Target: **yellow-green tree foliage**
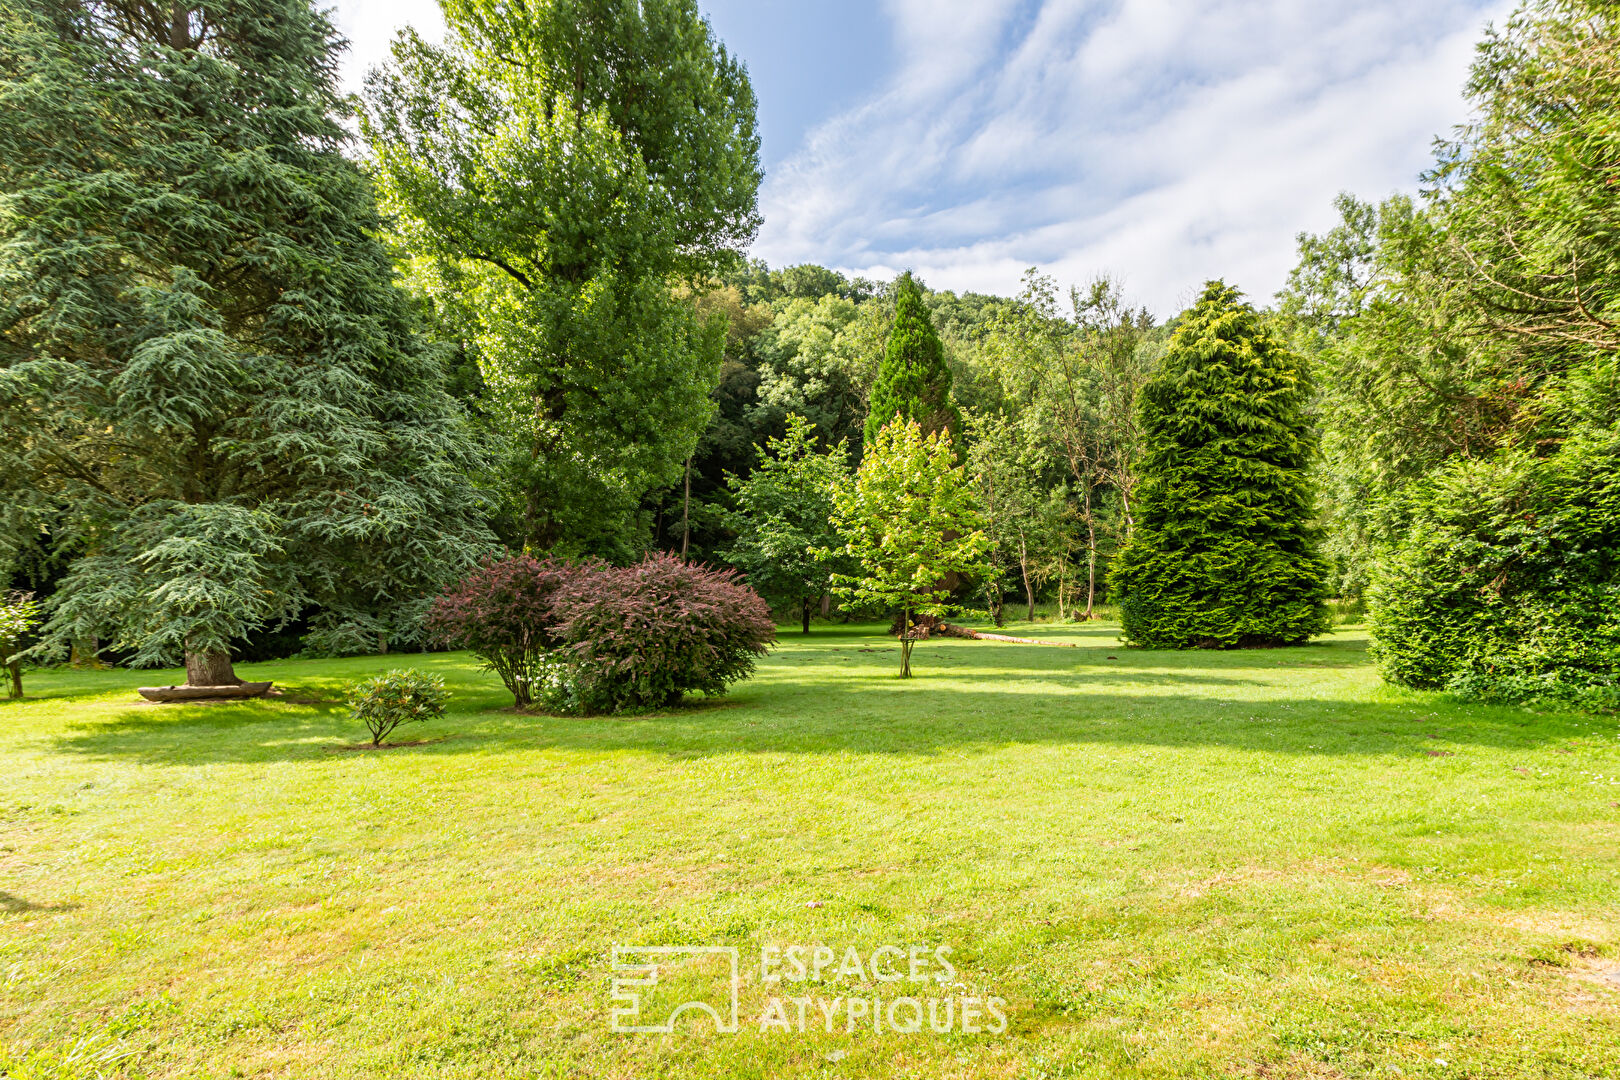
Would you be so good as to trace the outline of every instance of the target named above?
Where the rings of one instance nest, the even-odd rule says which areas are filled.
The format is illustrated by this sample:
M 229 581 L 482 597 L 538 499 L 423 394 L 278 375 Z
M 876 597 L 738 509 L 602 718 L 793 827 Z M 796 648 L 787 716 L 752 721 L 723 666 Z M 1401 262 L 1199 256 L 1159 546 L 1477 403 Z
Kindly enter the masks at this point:
M 902 677 L 910 676 L 911 618 L 917 614 L 944 616 L 954 611 L 947 577 L 953 574 L 981 578 L 991 573 L 987 558 L 991 545 L 972 485 L 963 466 L 955 464 L 955 454 L 948 431 L 925 435 L 915 419 L 890 423 L 878 431 L 852 483 L 838 490 L 833 518 L 845 545 L 838 553 L 855 560 L 860 569 L 855 575 L 834 574 L 834 592 L 854 605 L 902 613 Z

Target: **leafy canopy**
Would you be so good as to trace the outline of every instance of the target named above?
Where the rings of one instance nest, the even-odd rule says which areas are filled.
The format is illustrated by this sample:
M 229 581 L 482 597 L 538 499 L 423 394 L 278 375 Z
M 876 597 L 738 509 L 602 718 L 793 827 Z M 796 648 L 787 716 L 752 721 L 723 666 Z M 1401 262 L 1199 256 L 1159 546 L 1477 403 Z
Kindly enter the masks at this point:
M 1611 0 L 1528 0 L 1503 26 L 1491 28 L 1479 47 L 1467 91 L 1477 107 L 1476 120 L 1443 148 L 1433 179 L 1439 183 L 1436 201 L 1447 226 L 1448 253 L 1476 318 L 1496 334 L 1578 358 L 1620 353 L 1620 201 L 1615 198 L 1615 160 L 1620 148 L 1620 7 Z
M 780 303 L 755 345 L 759 374 L 758 396 L 760 403 L 808 417 L 827 440 L 861 443 L 866 410 L 866 390 L 874 378 L 873 363 L 880 351 L 879 302 L 861 304 L 837 295 L 827 295 L 814 300 L 797 298 Z
M 992 573 L 987 558 L 992 545 L 966 468 L 955 463 L 955 453 L 948 430 L 925 435 L 917 420 L 900 420 L 884 426 L 875 436 L 853 481 L 837 490 L 833 519 L 843 542 L 838 552 L 857 563 L 859 572 L 834 574 L 834 591 L 852 605 L 902 612 L 902 677 L 910 676 L 910 616 L 917 614 L 944 616 L 956 611 L 946 579 L 951 574 L 980 578 Z
M 715 40 L 692 0 L 549 0 L 516 6 L 489 0 L 453 0 L 444 6 L 451 33 L 440 47 L 407 30 L 395 42 L 392 62 L 370 78 L 364 122 L 386 207 L 397 218 L 398 240 L 410 256 L 411 281 L 474 354 L 481 368 L 491 432 L 501 452 L 503 486 L 523 544 L 626 555 L 638 546 L 634 518 L 643 494 L 675 480 L 709 420 L 727 332 L 723 319 L 702 319 L 672 286 L 709 278 L 731 263 L 757 230 L 758 145 L 753 96 L 745 71 Z

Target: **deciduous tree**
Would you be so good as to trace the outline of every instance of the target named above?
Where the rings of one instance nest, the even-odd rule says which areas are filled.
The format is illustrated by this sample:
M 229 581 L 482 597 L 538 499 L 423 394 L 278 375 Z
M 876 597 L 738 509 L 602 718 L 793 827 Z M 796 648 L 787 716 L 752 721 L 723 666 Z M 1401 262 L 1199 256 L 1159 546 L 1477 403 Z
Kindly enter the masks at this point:
M 728 478 L 738 507 L 729 519 L 738 539 L 723 557 L 746 574 L 750 585 L 766 598 L 793 602 L 800 610 L 803 632 L 809 634 L 812 604 L 831 587 L 833 573 L 843 561 L 828 553 L 838 545 L 838 533 L 833 523 L 835 493 L 848 482 L 847 445 L 842 441 L 821 452 L 816 445 L 814 424 L 802 417 L 790 414 L 786 436 L 770 440 L 759 455 L 758 464 L 746 479 Z
M 972 411 L 965 415 L 969 444 L 967 471 L 976 489 L 977 497 L 991 545 L 986 555 L 989 571 L 982 581 L 996 626 L 1004 622 L 1003 593 L 1009 578 L 1015 578 L 1025 595 L 1027 618 L 1033 619 L 1040 569 L 1059 545 L 1047 498 L 1039 479 L 1043 471 L 1039 446 L 1032 445 L 1027 432 L 1005 415 Z
M 518 6 L 492 0 L 451 0 L 445 6 L 450 35 L 439 47 L 406 30 L 395 43 L 392 62 L 370 78 L 364 126 L 414 283 L 472 349 L 482 367 L 488 414 L 504 455 L 504 483 L 524 545 L 627 555 L 644 539 L 630 535 L 644 494 L 679 480 L 712 411 L 727 329 L 723 319 L 702 319 L 676 287 L 700 285 L 733 261 L 757 230 L 756 193 L 760 178 L 754 99 L 745 70 L 719 46 L 693 0 L 547 0 Z
M 1088 595 L 1094 598 L 1103 530 L 1101 492 L 1116 454 L 1105 417 L 1100 380 L 1073 322 L 1059 314 L 1055 280 L 1032 269 L 1027 272 L 1019 304 L 998 314 L 990 336 L 989 351 L 1008 399 L 1019 413 L 1021 423 L 1050 445 L 1068 473 L 1068 488 L 1086 541 Z
M 917 420 L 900 420 L 884 426 L 875 436 L 852 483 L 838 490 L 833 518 L 843 541 L 840 553 L 857 562 L 859 572 L 834 576 L 834 591 L 853 604 L 901 612 L 901 678 L 910 677 L 914 614 L 944 616 L 954 612 L 947 574 L 980 578 L 992 572 L 987 559 L 992 544 L 965 467 L 957 464 L 949 430 L 925 434 Z
M 38 624 L 38 605 L 28 593 L 0 594 L 0 664 L 6 668 L 9 675 L 10 687 L 9 696 L 16 699 L 23 696 L 20 652 L 25 640 Z

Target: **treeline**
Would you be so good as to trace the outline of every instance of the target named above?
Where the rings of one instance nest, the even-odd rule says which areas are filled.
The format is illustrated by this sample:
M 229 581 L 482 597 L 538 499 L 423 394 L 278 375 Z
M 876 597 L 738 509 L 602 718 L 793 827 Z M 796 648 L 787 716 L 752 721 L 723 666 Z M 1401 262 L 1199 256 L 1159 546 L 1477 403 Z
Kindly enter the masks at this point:
M 1532 0 L 1482 41 L 1468 88 L 1476 116 L 1440 148 L 1421 198 L 1395 197 L 1376 205 L 1341 196 L 1341 224 L 1324 235 L 1301 237 L 1301 260 L 1280 300 L 1280 312 L 1318 371 L 1325 524 L 1341 592 L 1370 597 L 1377 656 L 1387 677 L 1406 684 L 1510 701 L 1548 699 L 1620 706 L 1620 153 L 1620 6 L 1603 0 Z
M 1107 279 L 1067 290 L 1032 270 L 1018 298 L 934 291 L 909 278 L 876 284 L 811 265 L 772 270 L 755 260 L 697 299 L 699 310 L 723 312 L 729 328 L 713 417 L 696 445 L 688 476 L 648 494 L 635 538 L 702 559 L 726 561 L 738 534 L 736 489 L 754 470 L 768 441 L 787 435 L 794 416 L 808 420 L 819 448 L 845 443 L 849 466 L 858 466 L 875 420 L 896 405 L 876 383 L 891 338 L 898 290 L 913 287 L 939 344 L 944 378 L 934 377 L 947 415 L 918 417 L 930 431 L 949 425 L 980 484 L 996 537 L 997 580 L 980 583 L 982 599 L 998 614 L 1005 595 L 1020 594 L 1021 607 L 1045 598 L 1081 612 L 1105 594 L 1108 560 L 1128 533 L 1139 440 L 1134 397 L 1162 354 L 1170 330 L 1125 302 L 1118 287 Z
M 766 596 L 807 624 L 834 576 L 836 499 L 896 414 L 949 441 L 990 543 L 974 574 L 928 581 L 1000 619 L 1046 600 L 1075 618 L 1117 601 L 1136 644 L 1231 646 L 1301 640 L 1324 627 L 1324 594 L 1368 600 L 1382 668 L 1395 681 L 1492 697 L 1612 703 L 1620 658 L 1618 419 L 1620 415 L 1620 8 L 1601 0 L 1532 0 L 1483 43 L 1470 85 L 1477 120 L 1443 145 L 1420 198 L 1341 199 L 1342 225 L 1301 241 L 1301 262 L 1272 307 L 1256 309 L 1216 282 L 1190 312 L 1160 322 L 1105 277 L 1070 286 L 1031 269 L 1015 298 L 935 291 L 910 276 L 872 283 L 812 265 L 773 269 L 744 257 L 758 228 L 759 150 L 752 85 L 689 0 L 510 4 L 449 0 L 444 45 L 404 31 L 357 101 L 336 90 L 337 34 L 308 0 L 0 0 L 0 574 L 44 600 L 34 655 L 187 664 L 193 683 L 228 680 L 231 657 L 365 652 L 424 644 L 423 614 L 438 589 L 500 550 L 633 562 L 653 550 L 739 567 Z

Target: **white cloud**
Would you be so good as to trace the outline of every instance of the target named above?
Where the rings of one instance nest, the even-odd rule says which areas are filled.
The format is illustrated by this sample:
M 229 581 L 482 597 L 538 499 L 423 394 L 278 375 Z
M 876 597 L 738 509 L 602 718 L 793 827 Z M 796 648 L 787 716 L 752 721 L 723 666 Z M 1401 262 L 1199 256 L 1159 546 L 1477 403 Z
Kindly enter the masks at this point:
M 438 0 L 341 0 L 331 12 L 339 31 L 350 41 L 350 47 L 342 62 L 342 87 L 347 92 L 360 92 L 367 71 L 388 59 L 389 46 L 396 32 L 408 24 L 414 26 L 429 41 L 442 41 L 445 26 Z
M 1073 281 L 1104 270 L 1122 276 L 1136 297 L 1164 315 L 1175 311 L 1209 277 L 1221 276 L 1264 301 L 1281 285 L 1294 259 L 1294 234 L 1331 225 L 1333 194 L 1346 188 L 1369 198 L 1412 187 L 1430 157 L 1430 141 L 1467 117 L 1461 87 L 1482 24 L 1506 11 L 1501 0 L 1367 0 L 1355 6 L 1307 0 L 1046 0 L 1032 13 L 1011 2 L 889 0 L 898 41 L 911 43 L 885 92 L 822 125 L 767 183 L 761 197 L 766 223 L 755 252 L 776 265 L 812 260 L 878 277 L 909 266 L 935 286 L 1012 293 L 1025 266 L 1037 264 Z

